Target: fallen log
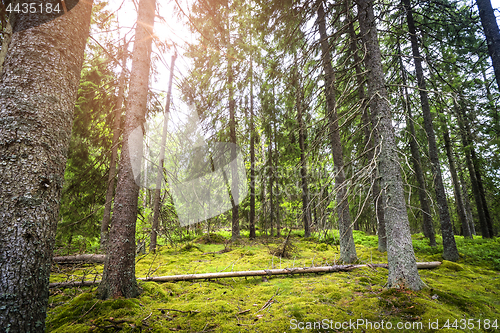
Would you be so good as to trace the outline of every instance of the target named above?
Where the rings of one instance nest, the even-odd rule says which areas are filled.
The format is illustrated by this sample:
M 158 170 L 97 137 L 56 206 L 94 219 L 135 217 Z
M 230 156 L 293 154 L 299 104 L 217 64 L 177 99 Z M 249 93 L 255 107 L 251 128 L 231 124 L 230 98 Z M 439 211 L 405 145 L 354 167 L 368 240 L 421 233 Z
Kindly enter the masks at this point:
M 148 277 L 138 278 L 138 280 L 145 281 L 164 282 L 183 281 L 205 279 L 209 280 L 219 278 L 245 277 L 250 276 L 262 276 L 281 275 L 294 274 L 317 273 L 323 273 L 349 271 L 354 269 L 366 267 L 374 269 L 378 267 L 388 268 L 388 264 L 367 264 L 365 265 L 344 265 L 322 266 L 315 267 L 293 268 L 247 271 L 225 272 L 195 274 L 179 275 L 152 277 Z M 79 287 L 96 285 L 102 281 L 74 281 L 72 282 L 49 283 L 49 288 L 58 288 Z M 442 262 L 417 262 L 417 268 L 422 269 L 428 269 L 438 267 Z
M 53 261 L 54 263 L 63 264 L 86 263 L 104 263 L 106 256 L 102 254 L 83 254 L 79 255 L 63 256 L 53 257 Z

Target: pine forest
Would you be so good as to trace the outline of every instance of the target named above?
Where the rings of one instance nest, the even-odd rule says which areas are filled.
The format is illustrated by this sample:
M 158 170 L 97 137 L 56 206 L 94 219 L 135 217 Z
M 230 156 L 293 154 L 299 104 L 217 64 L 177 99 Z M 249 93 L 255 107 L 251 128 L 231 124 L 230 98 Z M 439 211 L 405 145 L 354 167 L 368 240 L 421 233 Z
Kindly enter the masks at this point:
M 497 332 L 500 322 L 500 0 L 116 0 L 0 0 L 0 333 L 82 332 Z

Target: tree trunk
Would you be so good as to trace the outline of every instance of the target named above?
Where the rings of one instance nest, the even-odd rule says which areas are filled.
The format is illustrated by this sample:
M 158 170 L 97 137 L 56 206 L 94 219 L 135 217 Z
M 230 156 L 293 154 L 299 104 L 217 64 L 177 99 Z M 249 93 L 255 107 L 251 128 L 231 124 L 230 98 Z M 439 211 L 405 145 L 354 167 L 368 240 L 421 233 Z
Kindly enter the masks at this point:
M 63 185 L 67 151 L 71 134 L 73 115 L 91 17 L 92 1 L 80 1 L 78 5 L 66 14 L 42 25 L 23 30 L 15 27 L 30 24 L 37 15 L 19 13 L 14 24 L 12 39 L 4 62 L 0 80 L 0 292 L 0 326 L 2 331 L 11 333 L 44 332 L 49 293 L 49 276 L 58 219 L 59 202 Z M 32 0 L 36 5 L 46 3 L 41 0 Z
M 317 11 L 318 18 L 317 22 L 320 34 L 322 55 L 322 62 L 325 75 L 325 84 L 326 110 L 329 122 L 329 132 L 335 169 L 335 183 L 340 243 L 340 255 L 342 262 L 351 263 L 357 260 L 356 251 L 353 238 L 351 219 L 349 210 L 348 193 L 345 176 L 342 146 L 338 121 L 335 96 L 335 74 L 333 70 L 330 51 L 331 52 L 326 30 L 326 20 L 322 2 L 320 2 Z
M 296 96 L 297 118 L 299 129 L 300 166 L 300 173 L 302 192 L 302 212 L 304 228 L 304 237 L 311 237 L 311 224 L 310 199 L 307 171 L 307 161 L 305 155 L 305 145 L 306 129 L 303 122 L 302 107 L 302 89 L 297 69 L 295 69 L 294 78 L 296 90 Z
M 426 185 L 424 173 L 422 167 L 421 158 L 418 144 L 416 140 L 416 132 L 414 126 L 414 119 L 412 115 L 411 104 L 407 87 L 407 75 L 402 60 L 402 54 L 400 49 L 399 38 L 398 40 L 399 64 L 400 66 L 404 93 L 403 106 L 406 111 L 405 115 L 406 121 L 410 136 L 410 140 L 409 141 L 413 164 L 418 184 L 418 192 L 423 218 L 423 226 L 424 236 L 428 238 L 430 242 L 430 246 L 432 247 L 436 246 L 434 227 L 433 225 L 431 208 L 429 202 L 426 189 Z
M 230 129 L 231 155 L 231 186 L 232 208 L 232 239 L 235 240 L 240 237 L 239 214 L 239 180 L 236 159 L 236 131 L 235 108 L 233 77 L 233 70 L 232 66 L 233 58 L 231 54 L 232 50 L 230 35 L 229 22 L 228 25 L 228 39 L 227 43 L 228 53 L 227 57 L 228 67 L 229 104 L 230 119 L 229 123 Z
M 100 239 L 100 250 L 106 252 L 106 248 L 109 232 L 109 226 L 111 209 L 115 186 L 116 178 L 116 167 L 118 155 L 118 150 L 120 135 L 120 130 L 121 118 L 123 111 L 124 92 L 126 83 L 125 81 L 126 63 L 127 58 L 126 55 L 126 46 L 125 39 L 121 56 L 122 60 L 122 71 L 119 80 L 119 87 L 116 108 L 114 112 L 114 119 L 112 133 L 113 131 L 112 144 L 112 151 L 109 171 L 108 180 L 108 186 L 106 194 L 106 200 L 101 224 Z
M 135 235 L 138 206 L 139 187 L 135 179 L 131 161 L 142 158 L 142 137 L 144 133 L 142 129 L 145 119 L 145 114 L 147 107 L 147 100 L 152 39 L 151 38 L 154 21 L 156 3 L 155 0 L 140 0 L 139 4 L 132 60 L 132 66 L 125 124 L 123 135 L 123 143 L 119 168 L 119 174 L 109 235 L 107 256 L 103 273 L 103 279 L 98 289 L 98 298 L 103 299 L 122 297 L 129 298 L 136 297 L 139 293 L 135 275 Z M 140 142 L 133 142 L 133 138 L 136 131 L 140 131 Z
M 472 238 L 469 226 L 467 220 L 459 182 L 453 154 L 449 132 L 447 125 L 443 123 L 443 129 L 446 152 L 448 158 L 450 170 L 451 175 L 454 189 L 455 199 L 457 207 L 457 212 L 462 228 L 463 236 L 466 238 Z
M 455 155 L 458 161 L 457 166 L 460 181 L 461 185 L 462 194 L 464 199 L 464 203 L 466 212 L 466 215 L 470 229 L 472 235 L 475 236 L 476 235 L 475 226 L 472 213 L 471 205 L 469 197 L 468 190 L 466 183 L 463 177 L 463 173 L 461 165 L 459 158 Z
M 164 175 L 163 170 L 163 166 L 165 155 L 165 149 L 168 123 L 170 112 L 171 93 L 175 63 L 177 55 L 175 52 L 171 61 L 169 82 L 167 94 L 167 98 L 165 106 L 164 119 L 161 141 L 159 158 L 159 162 L 157 170 L 153 207 L 153 220 L 151 233 L 150 252 L 155 252 L 157 244 L 157 232 L 159 223 L 160 207 L 161 191 Z
M 279 177 L 278 173 L 279 159 L 279 153 L 278 138 L 276 126 L 276 119 L 275 117 L 273 126 L 274 128 L 275 154 L 275 161 L 276 169 L 274 173 L 273 174 L 275 178 L 275 186 L 276 194 L 275 192 L 276 202 L 276 237 L 280 237 L 281 235 L 280 210 L 280 202 L 281 198 L 279 190 Z
M 253 89 L 253 59 L 251 59 L 250 66 L 250 80 L 251 78 L 250 87 L 250 161 L 251 165 L 250 176 L 250 198 L 249 229 L 249 238 L 253 240 L 256 236 L 255 223 L 255 162 L 255 140 L 254 117 L 254 112 Z
M 490 0 L 477 0 L 476 2 L 479 12 L 479 14 L 483 28 L 485 34 L 488 47 L 488 52 L 491 58 L 493 66 L 498 87 L 500 88 L 500 33 L 496 18 L 491 4 Z
M 377 132 L 376 144 L 380 145 L 380 153 L 378 159 L 381 181 L 381 186 L 384 193 L 384 215 L 386 223 L 388 261 L 389 271 L 387 286 L 392 287 L 405 287 L 415 290 L 420 290 L 425 286 L 420 277 L 417 268 L 415 256 L 412 244 L 410 230 L 400 169 L 390 111 L 388 95 L 385 86 L 385 82 L 375 20 L 372 0 L 358 0 L 357 4 L 358 8 L 360 28 L 366 50 L 365 63 L 368 74 L 368 98 L 370 102 L 370 108 Z
M 367 152 L 367 159 L 368 163 L 372 163 L 374 161 L 375 151 L 376 148 L 373 142 L 372 135 L 376 136 L 371 125 L 369 109 L 365 94 L 364 81 L 363 73 L 361 69 L 361 65 L 362 59 L 359 57 L 357 43 L 357 36 L 354 27 L 354 20 L 352 17 L 350 10 L 350 1 L 346 1 L 346 8 L 349 24 L 349 32 L 351 41 L 350 50 L 353 56 L 356 74 L 356 78 L 358 87 L 358 97 L 362 104 L 362 119 L 364 128 L 365 142 L 365 148 Z M 376 166 L 371 178 L 372 184 L 372 190 L 371 194 L 377 219 L 378 249 L 381 252 L 387 252 L 387 242 L 385 224 L 383 209 L 383 202 L 382 193 L 380 187 L 380 179 L 377 177 L 378 173 Z
M 488 224 L 486 219 L 484 207 L 480 192 L 479 187 L 477 176 L 471 156 L 472 145 L 472 141 L 467 130 L 466 125 L 467 117 L 464 106 L 459 106 L 457 102 L 455 102 L 454 106 L 459 123 L 462 142 L 465 152 L 466 163 L 470 178 L 478 215 L 481 228 L 481 234 L 483 238 L 488 238 L 492 237 L 489 231 Z
M 428 137 L 429 153 L 430 157 L 437 203 L 438 204 L 443 242 L 443 258 L 452 261 L 457 261 L 459 256 L 454 236 L 444 187 L 442 177 L 440 166 L 439 155 L 437 147 L 428 98 L 425 79 L 423 74 L 422 61 L 419 50 L 415 26 L 413 18 L 410 0 L 402 0 L 406 14 L 412 48 L 412 52 L 414 61 L 424 121 L 424 127 Z

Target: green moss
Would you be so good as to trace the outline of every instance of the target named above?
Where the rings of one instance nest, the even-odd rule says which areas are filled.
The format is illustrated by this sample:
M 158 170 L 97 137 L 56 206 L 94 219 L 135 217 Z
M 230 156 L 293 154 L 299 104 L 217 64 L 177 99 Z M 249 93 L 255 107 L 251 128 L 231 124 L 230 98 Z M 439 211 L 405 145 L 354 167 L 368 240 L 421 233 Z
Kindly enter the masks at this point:
M 387 269 L 362 268 L 347 272 L 270 277 L 264 282 L 261 277 L 222 279 L 215 281 L 191 281 L 171 283 L 139 282 L 139 286 L 144 290 L 138 298 L 129 300 L 122 299 L 102 301 L 95 298 L 95 288 L 53 290 L 50 298 L 47 325 L 47 332 L 169 332 L 173 331 L 192 332 L 208 331 L 217 332 L 281 332 L 290 330 L 290 320 L 319 321 L 326 319 L 336 322 L 363 319 L 378 322 L 382 320 L 396 323 L 402 321 L 426 323 L 437 320 L 443 324 L 447 319 L 478 318 L 500 318 L 500 298 L 497 293 L 500 286 L 500 273 L 492 268 L 492 261 L 487 261 L 493 249 L 498 247 L 499 242 L 477 240 L 466 242 L 456 239 L 463 258 L 457 263 L 446 262 L 438 268 L 418 271 L 429 288 L 417 292 L 381 288 L 387 283 Z M 164 246 L 155 254 L 149 253 L 137 262 L 136 273 L 139 277 L 179 274 L 263 269 L 331 265 L 340 259 L 339 249 L 326 242 L 319 243 L 314 237 L 300 240 L 294 235 L 297 251 L 291 259 L 273 257 L 261 238 L 254 241 L 242 240 L 239 245 L 232 245 L 233 251 L 225 253 L 203 254 L 223 250 L 224 244 L 197 244 L 180 252 L 178 248 Z M 355 231 L 357 253 L 361 263 L 378 263 L 387 262 L 386 254 L 376 251 L 376 237 Z M 68 269 L 51 275 L 51 281 L 64 281 L 69 275 L 73 279 L 79 279 L 85 275 L 87 280 L 100 279 L 102 265 L 72 270 Z M 439 259 L 441 254 L 428 246 L 425 239 L 415 237 L 417 258 L 420 262 Z M 265 244 L 282 244 L 284 238 L 265 238 Z M 470 258 L 471 253 L 478 253 L 480 259 Z
M 463 271 L 464 269 L 461 265 L 454 262 L 449 261 L 445 260 L 443 260 L 441 266 L 443 268 L 445 268 L 454 271 Z

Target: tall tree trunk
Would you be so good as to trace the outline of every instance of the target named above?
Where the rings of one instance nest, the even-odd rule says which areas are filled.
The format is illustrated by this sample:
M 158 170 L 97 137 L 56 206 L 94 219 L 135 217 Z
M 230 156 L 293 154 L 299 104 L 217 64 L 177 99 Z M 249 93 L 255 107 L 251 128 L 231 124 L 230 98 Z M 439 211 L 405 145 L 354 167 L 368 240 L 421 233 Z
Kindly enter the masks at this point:
M 132 66 L 126 116 L 123 137 L 123 142 L 119 168 L 119 173 L 112 219 L 102 280 L 98 288 L 98 298 L 103 299 L 122 297 L 129 298 L 138 296 L 139 292 L 135 276 L 135 235 L 138 205 L 139 187 L 135 179 L 131 161 L 142 156 L 142 137 L 143 133 L 141 129 L 144 123 L 147 103 L 152 37 L 152 28 L 154 23 L 156 0 L 139 0 L 137 23 L 135 31 L 135 39 L 132 58 Z M 140 142 L 132 142 L 133 131 L 141 130 Z
M 418 184 L 418 189 L 419 199 L 423 217 L 423 228 L 424 234 L 429 240 L 432 247 L 436 246 L 434 227 L 433 225 L 431 208 L 428 199 L 426 188 L 425 176 L 422 167 L 421 158 L 418 144 L 416 140 L 416 133 L 414 125 L 414 119 L 412 115 L 411 104 L 407 87 L 407 75 L 402 60 L 402 55 L 398 39 L 399 64 L 401 72 L 403 87 L 404 97 L 403 101 L 407 126 L 409 130 L 410 137 L 409 141 L 413 164 Z
M 488 52 L 491 58 L 493 66 L 498 87 L 500 88 L 500 33 L 496 18 L 491 4 L 490 0 L 475 0 L 478 8 L 481 21 L 486 38 L 487 43 L 488 47 Z
M 269 181 L 269 191 L 270 213 L 269 224 L 270 222 L 270 232 L 271 238 L 274 234 L 274 219 L 275 215 L 274 204 L 274 193 L 273 189 L 274 183 L 274 172 L 275 172 L 273 164 L 273 160 L 272 137 L 271 126 L 269 123 L 269 138 L 268 155 L 268 159 L 269 175 L 268 173 Z
M 406 287 L 414 290 L 418 290 L 424 287 L 417 270 L 416 260 L 412 244 L 402 179 L 396 147 L 396 142 L 392 125 L 388 95 L 385 86 L 385 82 L 374 14 L 372 0 L 358 0 L 357 4 L 361 34 L 366 48 L 365 63 L 368 74 L 368 98 L 370 102 L 370 109 L 375 122 L 377 131 L 376 144 L 380 145 L 380 153 L 378 159 L 381 181 L 381 186 L 384 192 L 384 215 L 386 223 L 388 265 L 389 269 L 387 286 L 392 287 Z
M 461 185 L 461 188 L 464 200 L 465 209 L 469 227 L 470 227 L 471 235 L 475 236 L 476 235 L 475 226 L 472 213 L 471 205 L 469 197 L 468 190 L 466 183 L 463 177 L 463 173 L 461 165 L 459 158 L 455 155 L 458 161 L 457 166 L 460 181 Z
M 118 154 L 118 149 L 120 137 L 120 131 L 121 117 L 123 113 L 124 92 L 126 83 L 125 81 L 126 65 L 127 56 L 126 55 L 126 46 L 125 39 L 121 56 L 122 64 L 122 71 L 119 80 L 119 87 L 116 108 L 114 111 L 114 119 L 112 133 L 113 131 L 112 144 L 112 151 L 109 171 L 108 180 L 108 186 L 106 194 L 106 200 L 101 224 L 100 239 L 100 250 L 105 252 L 109 233 L 109 226 L 111 209 L 115 186 L 116 180 L 116 169 Z
M 276 237 L 280 237 L 281 228 L 280 217 L 280 198 L 281 198 L 279 190 L 279 177 L 278 173 L 279 159 L 279 153 L 278 138 L 276 126 L 276 119 L 275 117 L 273 126 L 274 128 L 274 132 L 275 154 L 274 153 L 275 160 L 275 164 L 276 168 L 274 173 L 273 174 L 275 178 L 275 188 L 276 194 L 275 192 L 276 202 Z
M 372 133 L 373 129 L 370 119 L 369 109 L 365 94 L 365 86 L 363 74 L 361 67 L 362 59 L 359 57 L 357 43 L 357 36 L 354 27 L 354 19 L 350 10 L 350 1 L 346 1 L 346 8 L 349 24 L 349 32 L 351 41 L 350 46 L 350 50 L 353 57 L 355 67 L 357 84 L 358 86 L 358 97 L 362 104 L 362 119 L 364 128 L 365 142 L 365 148 L 367 151 L 367 162 L 371 164 L 374 159 L 376 147 L 373 142 Z M 372 175 L 372 190 L 371 194 L 377 219 L 378 249 L 381 252 L 386 252 L 387 248 L 387 241 L 383 208 L 383 200 L 380 185 L 380 180 L 377 176 L 378 172 L 375 167 L 375 171 Z M 373 135 L 377 136 L 374 132 Z
M 249 238 L 253 240 L 256 236 L 255 223 L 255 158 L 255 140 L 254 117 L 254 112 L 253 89 L 253 59 L 251 59 L 250 66 L 250 105 L 250 161 L 251 165 L 250 176 L 250 197 L 249 230 Z
M 167 96 L 165 107 L 163 127 L 160 147 L 159 162 L 157 170 L 153 207 L 153 219 L 151 233 L 150 252 L 155 252 L 157 245 L 157 234 L 159 222 L 160 210 L 161 189 L 164 177 L 163 168 L 165 153 L 166 138 L 167 134 L 169 116 L 170 114 L 171 92 L 176 59 L 177 55 L 175 52 L 171 60 L 169 83 L 168 85 Z
M 423 74 L 422 61 L 419 50 L 415 26 L 411 7 L 410 0 L 401 0 L 405 10 L 412 48 L 412 52 L 414 61 L 424 121 L 424 127 L 428 137 L 429 153 L 430 157 L 437 203 L 438 204 L 443 242 L 443 258 L 452 261 L 457 261 L 459 256 L 454 236 L 444 187 L 441 173 L 439 157 L 432 121 L 426 86 L 426 82 Z
M 449 132 L 447 125 L 443 123 L 443 130 L 446 153 L 448 158 L 450 170 L 451 175 L 454 189 L 455 199 L 457 207 L 457 212 L 460 222 L 462 226 L 462 230 L 464 237 L 468 238 L 472 238 L 466 215 L 459 182 L 453 154 Z
M 479 187 L 477 176 L 472 159 L 471 155 L 472 145 L 473 144 L 466 127 L 467 117 L 464 106 L 459 106 L 455 100 L 454 105 L 456 114 L 459 121 L 460 131 L 462 142 L 465 152 L 466 165 L 469 172 L 471 183 L 473 193 L 475 201 L 480 224 L 481 230 L 481 234 L 483 238 L 488 238 L 492 237 L 489 231 L 487 220 L 485 215 L 485 211 L 484 206 Z
M 299 130 L 300 167 L 300 173 L 302 192 L 302 212 L 304 228 L 304 237 L 311 237 L 311 224 L 310 199 L 307 171 L 307 161 L 305 155 L 305 145 L 306 129 L 303 122 L 302 107 L 302 95 L 303 91 L 300 82 L 300 80 L 297 69 L 295 69 L 295 76 L 294 78 L 296 90 L 296 97 L 297 119 Z
M 230 120 L 229 124 L 230 128 L 231 156 L 231 179 L 232 214 L 232 239 L 235 240 L 240 237 L 239 214 L 239 180 L 236 159 L 237 155 L 236 148 L 236 130 L 235 107 L 232 62 L 233 62 L 232 49 L 230 35 L 230 28 L 228 22 L 228 40 L 227 44 L 228 50 L 227 58 L 228 66 L 228 76 L 229 98 L 229 106 Z M 229 9 L 229 3 L 228 5 L 228 11 Z
M 318 5 L 317 13 L 318 17 L 317 22 L 320 34 L 322 55 L 322 62 L 325 75 L 325 84 L 326 110 L 329 122 L 329 131 L 333 157 L 335 168 L 335 183 L 338 219 L 339 223 L 340 251 L 341 260 L 347 263 L 355 262 L 357 258 L 355 246 L 353 238 L 351 219 L 349 210 L 348 193 L 345 176 L 342 146 L 338 121 L 338 117 L 336 108 L 335 87 L 335 74 L 333 70 L 330 51 L 331 52 L 326 30 L 326 20 L 322 1 Z
M 0 265 L 0 326 L 2 331 L 11 333 L 44 332 L 49 293 L 49 277 L 58 218 L 58 214 L 75 104 L 91 17 L 92 1 L 80 1 L 78 5 L 66 14 L 44 24 L 24 30 L 15 28 L 31 23 L 37 16 L 19 13 L 13 28 L 13 33 L 0 78 Z M 41 0 L 32 0 L 36 5 L 46 3 Z

